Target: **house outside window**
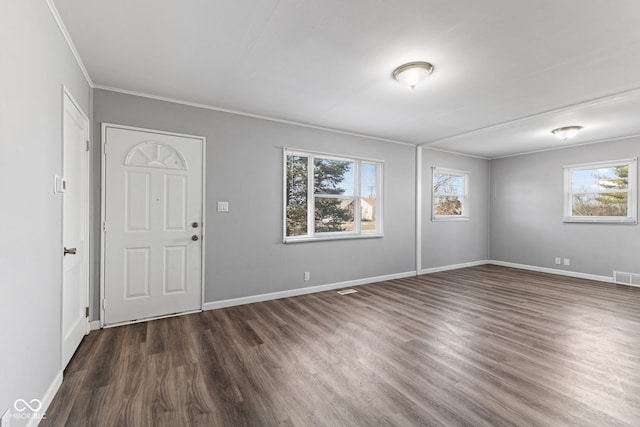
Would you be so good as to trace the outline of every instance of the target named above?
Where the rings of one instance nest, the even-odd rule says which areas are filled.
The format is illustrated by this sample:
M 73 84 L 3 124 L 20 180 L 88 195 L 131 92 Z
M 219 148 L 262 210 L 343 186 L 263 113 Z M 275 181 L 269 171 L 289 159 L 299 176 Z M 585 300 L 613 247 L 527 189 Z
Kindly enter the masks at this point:
M 470 173 L 466 171 L 433 167 L 432 180 L 432 221 L 456 221 L 460 220 L 464 221 L 469 220 L 468 193 L 469 179 Z
M 303 241 L 370 237 L 382 237 L 382 179 L 383 165 L 381 161 L 310 152 L 284 148 L 284 199 L 283 239 L 284 243 Z
M 637 159 L 625 159 L 605 162 L 578 164 L 564 167 L 564 222 L 625 223 L 637 223 Z

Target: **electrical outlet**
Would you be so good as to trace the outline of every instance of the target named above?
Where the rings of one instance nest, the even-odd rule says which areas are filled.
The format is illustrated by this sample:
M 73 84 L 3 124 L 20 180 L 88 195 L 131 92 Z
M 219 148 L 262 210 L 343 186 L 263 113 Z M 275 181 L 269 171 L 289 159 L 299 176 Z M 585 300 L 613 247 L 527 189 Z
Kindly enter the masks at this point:
M 564 258 L 564 264 L 565 266 L 569 266 L 570 264 L 570 259 L 568 258 Z
M 562 261 L 560 257 L 555 257 L 555 264 L 557 265 L 561 265 Z
M 220 212 L 228 212 L 229 210 L 229 202 L 223 201 L 218 201 L 217 204 L 217 211 Z
M 310 272 L 305 272 L 304 275 L 304 281 L 309 281 L 310 279 Z

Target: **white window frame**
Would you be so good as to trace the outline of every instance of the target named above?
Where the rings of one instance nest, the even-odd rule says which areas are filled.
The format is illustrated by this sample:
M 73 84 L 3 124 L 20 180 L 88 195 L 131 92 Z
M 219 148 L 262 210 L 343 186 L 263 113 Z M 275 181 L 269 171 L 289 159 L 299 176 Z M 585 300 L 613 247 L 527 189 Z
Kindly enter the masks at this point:
M 563 166 L 564 172 L 564 211 L 563 222 L 578 223 L 600 223 L 637 224 L 637 158 L 624 159 L 600 162 L 595 162 L 578 164 Z M 627 202 L 627 216 L 623 217 L 619 216 L 572 216 L 573 200 L 572 181 L 572 171 L 605 168 L 627 165 L 629 169 L 628 177 Z M 607 191 L 608 194 L 614 191 Z
M 375 159 L 336 155 L 334 154 L 283 147 L 283 243 L 288 243 L 333 240 L 349 239 L 378 238 L 383 237 L 383 177 L 384 161 Z M 314 162 L 315 158 L 354 162 L 354 195 L 324 195 L 320 197 L 354 198 L 354 231 L 328 232 L 315 233 L 315 205 L 314 182 Z M 289 155 L 307 157 L 307 235 L 287 236 L 287 159 Z M 363 197 L 360 193 L 361 189 L 360 180 L 361 176 L 360 172 L 362 163 L 377 165 L 376 188 L 376 232 L 361 233 L 361 201 Z
M 432 212 L 431 221 L 469 221 L 470 217 L 469 212 L 469 181 L 470 172 L 468 171 L 445 168 L 433 166 L 432 168 L 431 183 L 431 200 Z M 435 191 L 434 186 L 436 174 L 442 174 L 458 176 L 462 176 L 463 187 L 461 197 L 460 199 L 462 207 L 462 215 L 438 215 L 435 213 L 436 209 L 435 200 Z

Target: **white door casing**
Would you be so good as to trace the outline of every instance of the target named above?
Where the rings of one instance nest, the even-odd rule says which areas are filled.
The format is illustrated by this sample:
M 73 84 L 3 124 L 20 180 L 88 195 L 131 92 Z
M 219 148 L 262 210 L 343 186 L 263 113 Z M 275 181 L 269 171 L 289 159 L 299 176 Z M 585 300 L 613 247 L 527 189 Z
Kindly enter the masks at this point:
M 65 89 L 63 93 L 63 174 L 65 185 L 62 195 L 63 201 L 63 249 L 62 306 L 61 326 L 62 330 L 62 368 L 64 369 L 75 352 L 82 339 L 89 331 L 88 315 L 89 265 L 89 139 L 89 121 Z
M 204 138 L 108 124 L 103 124 L 103 305 L 103 325 L 110 325 L 198 310 L 202 309 L 203 269 L 203 240 Z

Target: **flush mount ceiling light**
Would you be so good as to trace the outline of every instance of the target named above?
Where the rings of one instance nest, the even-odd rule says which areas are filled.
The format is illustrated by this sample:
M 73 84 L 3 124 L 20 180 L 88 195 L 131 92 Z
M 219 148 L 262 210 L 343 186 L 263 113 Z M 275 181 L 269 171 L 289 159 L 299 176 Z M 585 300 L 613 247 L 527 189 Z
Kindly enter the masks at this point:
M 568 127 L 563 127 L 552 130 L 551 133 L 555 135 L 558 139 L 567 140 L 577 136 L 577 135 L 583 127 L 581 126 L 566 126 Z
M 425 62 L 417 61 L 419 62 L 412 62 L 404 64 L 396 68 L 393 72 L 393 78 L 403 85 L 414 89 L 416 85 L 425 80 L 432 72 L 434 68 L 432 64 Z

